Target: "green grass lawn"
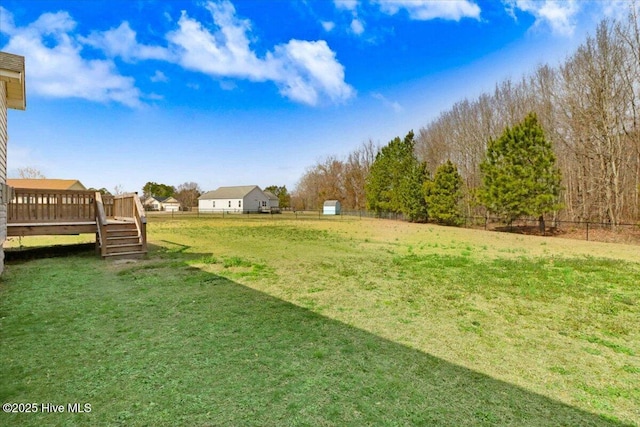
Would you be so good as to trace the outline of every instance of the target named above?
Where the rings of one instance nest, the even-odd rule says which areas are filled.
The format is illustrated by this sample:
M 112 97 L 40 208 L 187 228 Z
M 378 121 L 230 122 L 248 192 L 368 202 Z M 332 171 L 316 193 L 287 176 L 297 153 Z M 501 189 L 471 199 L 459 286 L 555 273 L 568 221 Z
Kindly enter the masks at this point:
M 521 236 L 368 219 L 296 220 L 284 215 L 260 218 L 151 218 L 148 229 L 151 249 L 148 259 L 132 263 L 104 262 L 92 254 L 9 263 L 0 283 L 0 401 L 21 403 L 91 403 L 91 413 L 0 414 L 1 425 L 186 425 L 190 426 L 247 425 L 551 425 L 640 425 L 640 253 L 639 247 Z

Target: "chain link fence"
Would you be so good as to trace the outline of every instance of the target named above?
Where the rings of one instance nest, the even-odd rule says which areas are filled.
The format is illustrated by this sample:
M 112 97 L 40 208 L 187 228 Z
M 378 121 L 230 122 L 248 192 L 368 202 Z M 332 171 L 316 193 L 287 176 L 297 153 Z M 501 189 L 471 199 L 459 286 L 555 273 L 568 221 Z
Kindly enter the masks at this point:
M 541 230 L 537 219 L 521 219 L 508 224 L 496 217 L 475 216 L 462 218 L 461 228 L 482 229 L 490 231 L 516 233 L 526 235 L 551 236 L 594 241 L 640 245 L 640 224 L 624 223 L 616 225 L 605 223 L 586 221 L 546 220 L 544 231 Z M 200 211 L 194 209 L 190 211 L 162 212 L 147 212 L 147 216 L 162 218 L 201 218 L 252 219 L 256 220 L 265 219 L 273 219 L 320 220 L 335 221 L 359 218 L 375 218 L 402 221 L 406 220 L 402 214 L 393 212 L 384 212 L 378 213 L 366 210 L 343 210 L 339 215 L 326 215 L 320 210 L 284 210 L 279 213 L 263 213 L 255 212 L 243 213 L 236 210 L 209 212 Z

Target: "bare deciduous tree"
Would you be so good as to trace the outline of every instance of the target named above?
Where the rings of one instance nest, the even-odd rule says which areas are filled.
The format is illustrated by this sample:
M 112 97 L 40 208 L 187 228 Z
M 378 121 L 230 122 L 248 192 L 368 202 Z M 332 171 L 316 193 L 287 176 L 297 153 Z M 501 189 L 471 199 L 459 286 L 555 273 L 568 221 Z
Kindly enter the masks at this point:
M 614 225 L 626 220 L 637 220 L 640 214 L 640 46 L 639 2 L 629 3 L 628 18 L 618 21 L 602 21 L 593 36 L 589 37 L 564 63 L 555 68 L 547 65 L 538 66 L 531 74 L 517 81 L 508 79 L 498 84 L 492 94 L 484 93 L 475 100 L 462 100 L 419 131 L 416 152 L 419 159 L 426 162 L 431 173 L 449 158 L 457 164 L 468 194 L 478 187 L 480 180 L 479 162 L 484 154 L 488 140 L 496 137 L 501 130 L 518 122 L 530 111 L 535 112 L 555 150 L 563 177 L 563 195 L 565 208 L 561 214 L 568 219 L 606 221 Z M 473 197 L 466 197 L 467 213 L 473 213 Z
M 19 168 L 18 171 L 18 177 L 22 179 L 46 179 L 46 177 L 42 174 L 40 170 L 36 168 L 27 166 L 28 167 Z
M 185 182 L 176 188 L 175 198 L 180 202 L 182 208 L 186 209 L 190 209 L 198 205 L 198 198 L 202 193 L 202 191 L 198 184 L 194 182 Z

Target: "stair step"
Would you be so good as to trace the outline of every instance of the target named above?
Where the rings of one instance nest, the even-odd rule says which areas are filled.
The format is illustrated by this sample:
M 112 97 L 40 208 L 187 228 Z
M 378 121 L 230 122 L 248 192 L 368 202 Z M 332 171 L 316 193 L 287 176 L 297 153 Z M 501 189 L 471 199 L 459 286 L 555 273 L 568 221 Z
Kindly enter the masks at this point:
M 106 241 L 107 239 L 107 248 L 109 245 L 128 244 L 139 244 L 140 240 L 138 236 L 137 235 L 133 236 L 110 236 L 108 235 Z
M 103 257 L 105 258 L 114 259 L 136 259 L 144 257 L 147 253 L 144 251 L 133 251 L 129 252 L 123 252 L 107 254 Z
M 111 237 L 138 237 L 138 231 L 136 230 L 111 230 L 107 229 L 106 235 L 108 238 Z
M 130 244 L 121 244 L 107 245 L 106 250 L 107 254 L 121 253 L 126 252 L 131 252 L 142 251 L 142 243 L 132 243 Z

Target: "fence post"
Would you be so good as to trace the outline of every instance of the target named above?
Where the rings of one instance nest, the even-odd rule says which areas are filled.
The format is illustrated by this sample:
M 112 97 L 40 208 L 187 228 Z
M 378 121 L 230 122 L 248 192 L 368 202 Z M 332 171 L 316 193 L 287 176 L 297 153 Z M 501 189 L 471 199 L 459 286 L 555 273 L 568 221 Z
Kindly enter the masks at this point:
M 586 240 L 589 241 L 589 223 L 587 220 L 586 227 Z

